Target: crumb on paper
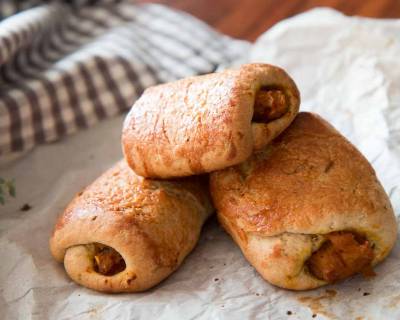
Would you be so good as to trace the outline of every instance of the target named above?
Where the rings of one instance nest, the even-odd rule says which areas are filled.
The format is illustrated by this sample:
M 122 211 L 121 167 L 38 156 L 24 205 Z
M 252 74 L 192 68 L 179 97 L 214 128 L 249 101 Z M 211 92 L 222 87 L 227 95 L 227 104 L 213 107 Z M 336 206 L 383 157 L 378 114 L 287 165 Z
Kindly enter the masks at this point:
M 22 211 L 28 211 L 32 209 L 32 206 L 27 203 L 26 203 L 19 209 Z

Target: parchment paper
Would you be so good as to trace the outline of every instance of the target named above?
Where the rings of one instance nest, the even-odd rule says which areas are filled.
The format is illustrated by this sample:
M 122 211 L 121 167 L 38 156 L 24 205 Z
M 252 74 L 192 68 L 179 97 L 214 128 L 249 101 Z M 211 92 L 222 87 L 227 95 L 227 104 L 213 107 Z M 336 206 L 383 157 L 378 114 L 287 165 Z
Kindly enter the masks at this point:
M 400 319 L 400 241 L 387 260 L 376 268 L 378 276 L 370 280 L 357 276 L 340 284 L 312 291 L 296 293 L 276 288 L 265 282 L 244 259 L 239 250 L 212 218 L 206 225 L 199 244 L 177 272 L 152 290 L 141 294 L 106 295 L 77 286 L 66 275 L 61 265 L 52 260 L 48 248 L 48 240 L 56 217 L 76 193 L 121 157 L 119 140 L 122 121 L 120 117 L 102 123 L 92 129 L 82 132 L 57 143 L 40 147 L 21 159 L 1 169 L 0 176 L 16 179 L 17 198 L 0 207 L 0 319 L 284 319 Z M 294 77 L 302 93 L 302 109 L 318 112 L 332 123 L 361 150 L 372 163 L 386 190 L 390 195 L 396 214 L 400 212 L 400 21 L 349 18 L 329 9 L 317 9 L 282 22 L 263 35 L 254 46 L 248 58 L 252 61 L 264 61 L 282 66 Z M 33 207 L 28 211 L 19 210 L 25 202 Z

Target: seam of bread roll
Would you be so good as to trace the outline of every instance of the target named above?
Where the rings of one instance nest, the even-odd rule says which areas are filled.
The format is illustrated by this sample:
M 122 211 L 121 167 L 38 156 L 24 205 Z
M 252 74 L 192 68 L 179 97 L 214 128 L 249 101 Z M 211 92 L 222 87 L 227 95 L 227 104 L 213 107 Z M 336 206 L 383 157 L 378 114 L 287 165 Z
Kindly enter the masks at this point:
M 113 292 L 115 287 L 116 292 L 130 291 L 132 282 L 137 278 L 135 271 L 135 266 L 131 264 L 127 263 L 125 269 L 120 272 L 113 275 L 104 275 L 94 270 L 93 259 L 90 255 L 85 245 L 75 245 L 67 248 L 64 260 L 64 265 L 67 273 L 74 281 L 82 285 L 87 286 L 87 283 L 91 283 L 92 288 L 108 287 L 103 291 Z M 123 257 L 125 262 L 127 259 Z
M 255 232 L 246 232 L 227 219 L 222 214 L 218 214 L 218 218 L 224 228 L 232 237 L 242 250 L 242 252 L 250 263 L 254 266 L 264 279 L 277 286 L 294 290 L 306 290 L 319 287 L 329 282 L 319 279 L 310 272 L 306 264 L 311 255 L 320 249 L 322 245 L 326 240 L 324 236 L 329 233 L 340 231 L 347 231 L 356 234 L 361 234 L 368 240 L 374 253 L 374 258 L 370 266 L 374 266 L 381 261 L 389 254 L 393 244 L 383 241 L 378 232 L 374 233 L 369 230 L 362 232 L 359 228 L 355 229 L 345 228 L 331 229 L 323 233 L 310 233 L 288 232 L 268 236 Z
M 221 214 L 217 218 L 241 249 L 243 254 L 264 279 L 276 286 L 283 288 L 289 288 L 293 290 L 300 290 L 316 288 L 328 283 L 315 277 L 306 271 L 305 264 L 306 260 L 310 257 L 313 252 L 312 243 L 308 240 L 312 237 L 307 235 L 286 233 L 269 237 L 261 237 L 254 233 L 246 233 L 241 229 L 236 227 Z M 297 237 L 296 242 L 297 246 L 295 248 L 285 245 L 286 237 Z
M 288 76 L 284 70 L 277 67 L 268 66 L 271 68 L 266 73 L 264 69 L 266 67 L 261 64 L 250 64 L 248 65 L 243 65 L 241 69 L 246 70 L 251 67 L 255 67 L 256 78 L 261 79 L 258 81 L 252 81 L 256 85 L 253 89 L 254 94 L 251 103 L 254 106 L 256 95 L 263 87 L 272 87 L 281 90 L 284 94 L 286 98 L 287 109 L 283 116 L 268 123 L 251 122 L 251 126 L 253 141 L 253 150 L 260 150 L 281 133 L 292 122 L 299 110 L 300 102 L 300 93 L 294 81 Z

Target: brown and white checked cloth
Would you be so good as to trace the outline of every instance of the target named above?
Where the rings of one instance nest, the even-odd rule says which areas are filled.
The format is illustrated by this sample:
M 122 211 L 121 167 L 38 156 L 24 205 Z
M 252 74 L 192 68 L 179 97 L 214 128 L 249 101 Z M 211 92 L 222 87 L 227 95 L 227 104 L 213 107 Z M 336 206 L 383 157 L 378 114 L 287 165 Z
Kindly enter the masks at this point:
M 147 86 L 192 75 L 213 72 L 220 64 L 228 64 L 245 53 L 249 46 L 247 42 L 235 40 L 216 32 L 200 21 L 184 13 L 175 11 L 160 5 L 149 4 L 141 5 L 123 2 L 103 1 L 90 5 L 91 1 L 71 1 L 42 4 L 38 1 L 4 1 L 0 1 L 0 16 L 4 18 L 0 24 L 0 158 L 13 153 L 28 150 L 38 144 L 56 140 L 63 136 L 91 126 L 103 119 L 113 116 L 127 110 Z

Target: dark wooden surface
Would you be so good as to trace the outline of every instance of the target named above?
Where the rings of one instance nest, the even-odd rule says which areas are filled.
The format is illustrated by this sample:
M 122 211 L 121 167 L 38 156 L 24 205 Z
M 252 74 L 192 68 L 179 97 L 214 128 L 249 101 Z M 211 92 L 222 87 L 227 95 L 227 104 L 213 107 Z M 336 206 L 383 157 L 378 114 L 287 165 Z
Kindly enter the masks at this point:
M 324 6 L 334 8 L 348 15 L 355 15 L 380 18 L 400 18 L 400 0 L 281 0 L 283 1 L 275 0 L 137 0 L 136 2 L 143 3 L 148 2 L 160 3 L 185 11 L 199 18 L 223 33 L 234 37 L 253 41 L 262 33 L 279 21 L 283 19 L 294 15 L 315 7 Z

